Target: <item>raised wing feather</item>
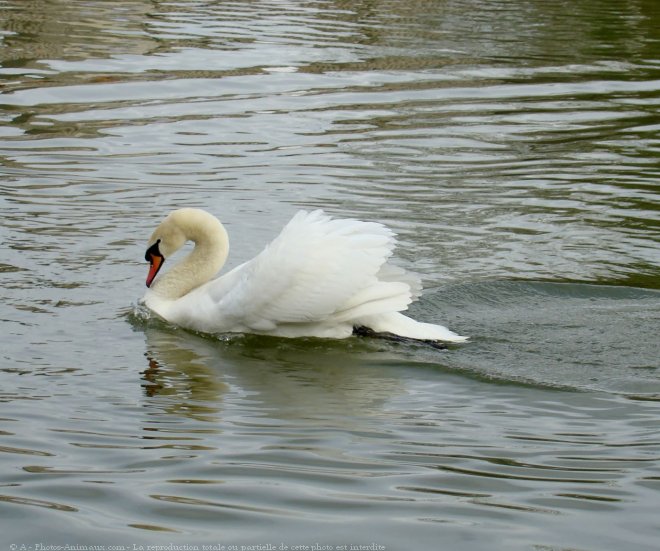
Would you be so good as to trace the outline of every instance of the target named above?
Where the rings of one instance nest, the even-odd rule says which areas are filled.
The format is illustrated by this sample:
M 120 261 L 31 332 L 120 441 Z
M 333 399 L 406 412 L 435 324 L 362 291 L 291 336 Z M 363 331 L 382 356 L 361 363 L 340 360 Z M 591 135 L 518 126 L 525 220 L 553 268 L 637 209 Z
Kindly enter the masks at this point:
M 394 249 L 394 234 L 381 224 L 342 219 L 334 220 L 320 211 L 300 211 L 279 234 L 258 256 L 224 276 L 201 287 L 190 295 L 196 295 L 198 310 L 204 310 L 206 318 L 220 329 L 224 326 L 239 325 L 251 330 L 270 331 L 279 324 L 322 322 L 334 316 L 338 322 L 352 319 L 352 312 L 362 314 L 377 313 L 383 301 L 388 301 L 387 309 L 402 310 L 412 300 L 409 283 L 379 280 L 378 275 Z

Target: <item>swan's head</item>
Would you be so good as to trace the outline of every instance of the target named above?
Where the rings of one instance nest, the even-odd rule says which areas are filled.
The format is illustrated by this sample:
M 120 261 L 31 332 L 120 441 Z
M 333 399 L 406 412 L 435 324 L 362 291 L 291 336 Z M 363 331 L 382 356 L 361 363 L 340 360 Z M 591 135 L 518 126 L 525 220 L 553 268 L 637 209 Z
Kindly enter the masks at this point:
M 214 216 L 203 210 L 192 208 L 182 208 L 172 212 L 163 220 L 150 237 L 145 257 L 146 261 L 150 263 L 150 267 L 146 282 L 147 288 L 151 285 L 166 259 L 178 251 L 188 240 L 192 240 L 196 245 L 202 245 L 201 249 L 206 253 L 199 252 L 210 272 L 215 273 L 226 260 L 228 249 L 228 240 L 226 232 L 221 224 Z M 195 272 L 200 272 L 198 267 Z
M 150 267 L 146 281 L 147 287 L 150 287 L 152 283 L 162 266 L 166 258 L 172 255 L 186 243 L 187 237 L 175 215 L 176 211 L 167 216 L 150 237 L 147 250 L 145 254 L 145 260 L 150 263 Z

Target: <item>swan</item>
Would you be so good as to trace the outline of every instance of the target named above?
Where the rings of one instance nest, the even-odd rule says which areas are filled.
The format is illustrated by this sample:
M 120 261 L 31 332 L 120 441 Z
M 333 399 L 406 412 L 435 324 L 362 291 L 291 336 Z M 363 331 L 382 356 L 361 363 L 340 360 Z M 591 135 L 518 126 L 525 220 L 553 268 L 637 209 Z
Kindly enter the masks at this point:
M 395 337 L 428 341 L 462 342 L 467 339 L 442 326 L 413 320 L 400 312 L 421 294 L 421 283 L 417 276 L 389 263 L 395 244 L 393 232 L 382 224 L 351 219 L 333 219 L 321 210 L 297 212 L 281 232 L 260 254 L 223 275 L 213 279 L 228 258 L 229 242 L 226 230 L 216 217 L 201 209 L 183 208 L 172 212 L 163 220 L 150 237 L 145 258 L 150 264 L 146 283 L 148 290 L 141 301 L 148 309 L 174 325 L 205 333 L 249 333 L 287 337 L 347 338 L 358 328 L 370 334 L 385 334 Z M 194 249 L 168 271 L 158 275 L 166 259 L 182 247 L 188 241 L 194 241 Z

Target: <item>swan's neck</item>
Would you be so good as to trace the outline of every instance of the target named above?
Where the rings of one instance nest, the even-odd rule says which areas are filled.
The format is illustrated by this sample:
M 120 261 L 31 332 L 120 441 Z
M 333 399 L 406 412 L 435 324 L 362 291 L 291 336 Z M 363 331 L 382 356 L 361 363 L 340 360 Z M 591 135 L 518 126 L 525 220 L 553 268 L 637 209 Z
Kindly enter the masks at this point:
M 195 244 L 194 250 L 185 257 L 167 272 L 159 277 L 152 287 L 153 291 L 163 298 L 170 300 L 176 300 L 208 281 L 219 271 L 226 261 L 229 250 L 228 236 L 222 224 L 216 221 L 217 225 L 211 228 L 195 228 L 186 233 L 187 240 L 192 240 Z

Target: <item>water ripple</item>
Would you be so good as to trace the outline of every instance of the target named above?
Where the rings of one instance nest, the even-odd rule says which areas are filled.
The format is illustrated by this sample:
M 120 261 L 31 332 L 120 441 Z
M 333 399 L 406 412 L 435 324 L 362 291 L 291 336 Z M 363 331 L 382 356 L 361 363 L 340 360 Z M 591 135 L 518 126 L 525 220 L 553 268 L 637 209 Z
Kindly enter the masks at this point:
M 0 503 L 5 541 L 57 544 L 247 544 L 277 540 L 287 545 L 380 543 L 388 549 L 544 549 L 654 549 L 660 450 L 657 427 L 658 365 L 658 112 L 660 85 L 657 11 L 649 3 L 504 1 L 255 2 L 39 2 L 4 0 L 0 33 L 1 290 Z M 172 328 L 131 306 L 143 294 L 143 242 L 166 211 L 179 206 L 205 207 L 221 217 L 232 237 L 232 267 L 257 253 L 300 206 L 385 222 L 399 234 L 397 260 L 422 274 L 428 289 L 411 314 L 472 336 L 469 344 L 444 351 L 355 338 L 340 342 L 195 335 Z

